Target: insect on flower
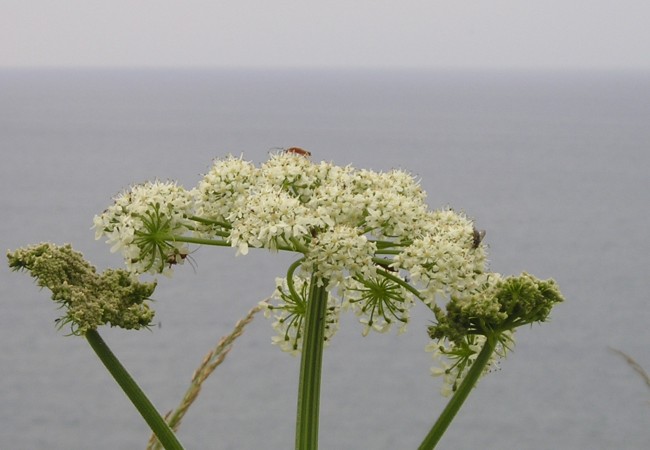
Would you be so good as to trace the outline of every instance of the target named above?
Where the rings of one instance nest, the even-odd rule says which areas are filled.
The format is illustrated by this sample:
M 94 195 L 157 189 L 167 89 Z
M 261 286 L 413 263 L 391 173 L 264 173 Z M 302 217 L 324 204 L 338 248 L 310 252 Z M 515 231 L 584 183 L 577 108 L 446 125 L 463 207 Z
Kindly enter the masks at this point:
M 179 264 L 183 264 L 187 260 L 194 271 L 196 271 L 196 261 L 190 256 L 190 252 L 184 250 L 174 249 L 174 252 L 168 255 L 166 261 L 170 269 L 174 265 Z
M 472 247 L 473 249 L 477 249 L 486 235 L 486 231 L 484 230 L 478 230 L 477 228 L 473 228 L 473 243 Z
M 308 151 L 298 147 L 291 147 L 284 150 L 285 154 L 286 153 L 294 154 L 306 157 L 310 157 L 312 153 Z

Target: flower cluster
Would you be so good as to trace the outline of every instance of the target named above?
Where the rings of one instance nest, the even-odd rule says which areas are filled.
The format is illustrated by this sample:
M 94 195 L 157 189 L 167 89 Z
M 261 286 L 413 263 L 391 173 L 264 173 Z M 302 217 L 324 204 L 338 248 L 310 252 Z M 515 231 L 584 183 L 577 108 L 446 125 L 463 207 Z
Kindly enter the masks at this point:
M 244 209 L 249 190 L 254 183 L 259 170 L 251 163 L 238 158 L 230 157 L 220 160 L 216 160 L 210 170 L 199 183 L 197 187 L 196 210 L 197 216 L 210 219 L 215 223 L 224 223 L 233 221 L 232 213 Z M 205 231 L 209 235 L 212 231 L 212 227 L 207 227 Z
M 232 246 L 238 248 L 239 254 L 247 254 L 249 247 L 277 250 L 281 248 L 292 248 L 298 245 L 305 245 L 306 241 L 311 239 L 310 231 L 318 222 L 298 199 L 285 191 L 273 186 L 268 186 L 248 197 L 244 208 L 239 208 L 231 214 L 232 228 L 230 239 Z
M 430 332 L 436 354 L 453 361 L 442 369 L 450 387 L 460 381 L 488 334 L 501 333 L 500 348 L 505 349 L 510 343 L 512 328 L 539 319 L 549 309 L 534 302 L 542 285 L 523 276 L 517 291 L 512 283 L 488 272 L 483 235 L 465 215 L 449 209 L 430 211 L 425 202 L 426 196 L 415 176 L 400 170 L 381 172 L 337 166 L 328 162 L 313 163 L 306 153 L 279 152 L 259 166 L 232 156 L 216 160 L 196 188 L 187 191 L 173 183 L 154 182 L 136 186 L 116 198 L 114 204 L 94 219 L 97 237 L 105 236 L 114 249 L 122 251 L 129 270 L 135 273 L 170 271 L 174 264 L 182 263 L 188 252 L 188 244 L 231 246 L 244 256 L 253 248 L 295 252 L 300 257 L 277 284 L 272 302 L 264 304 L 278 334 L 274 341 L 282 349 L 295 354 L 302 348 L 303 327 L 311 280 L 327 290 L 326 339 L 330 339 L 338 328 L 338 315 L 342 307 L 350 309 L 360 317 L 364 335 L 371 331 L 386 332 L 395 324 L 403 332 L 409 320 L 411 307 L 417 299 L 422 301 L 435 313 L 437 322 Z M 521 316 L 523 309 L 537 313 L 528 315 Z M 445 311 L 440 305 L 441 301 L 448 300 Z M 556 292 L 549 286 L 545 293 Z
M 174 240 L 174 236 L 180 236 L 192 229 L 194 223 L 187 219 L 194 215 L 195 200 L 193 192 L 187 191 L 175 183 L 154 181 L 134 186 L 128 191 L 117 196 L 113 205 L 94 218 L 94 226 L 97 240 L 106 235 L 107 243 L 112 244 L 111 252 L 121 250 L 128 270 L 135 273 L 160 272 L 170 269 L 172 265 L 182 263 L 189 252 L 186 244 Z
M 441 369 L 434 370 L 434 374 L 444 375 L 445 385 L 443 392 L 453 391 L 487 339 L 492 339 L 495 344 L 495 358 L 504 356 L 514 343 L 513 335 L 517 327 L 546 321 L 554 305 L 564 300 L 554 280 L 540 280 L 526 273 L 520 275 L 502 278 L 496 274 L 486 275 L 480 287 L 464 296 L 452 297 L 444 309 L 436 306 L 434 310 L 437 323 L 429 328 L 429 336 L 434 340 L 430 348 L 434 350 L 436 356 L 444 356 L 451 360 L 451 364 L 443 364 Z
M 39 286 L 47 288 L 52 291 L 52 299 L 66 309 L 66 314 L 56 321 L 59 327 L 70 324 L 72 334 L 81 335 L 104 324 L 130 329 L 139 329 L 150 325 L 154 313 L 145 302 L 153 293 L 156 283 L 140 283 L 124 270 L 107 270 L 101 274 L 96 274 L 96 269 L 87 262 L 80 253 L 75 251 L 68 245 L 62 247 L 46 243 L 19 249 L 8 254 L 9 266 L 14 270 L 27 270 L 37 281 Z
M 457 343 L 469 334 L 496 335 L 524 325 L 545 321 L 554 305 L 564 300 L 554 280 L 540 280 L 527 273 L 521 275 L 501 278 L 495 274 L 486 278 L 484 284 L 474 292 L 464 297 L 452 297 L 444 309 L 436 307 L 434 311 L 438 323 L 429 329 L 430 336 L 434 339 L 447 338 Z
M 474 244 L 474 228 L 472 222 L 464 216 L 451 210 L 442 210 L 429 213 L 422 222 L 423 232 L 399 253 L 395 256 L 393 265 L 409 272 L 412 279 L 420 288 L 424 302 L 432 306 L 437 296 L 455 295 L 475 289 L 480 282 L 485 271 L 486 257 L 484 246 Z
M 318 275 L 320 280 L 328 280 L 333 285 L 338 285 L 343 283 L 346 277 L 374 277 L 376 273 L 376 267 L 372 260 L 376 250 L 376 243 L 368 240 L 366 236 L 359 234 L 359 229 L 347 226 L 337 225 L 332 228 L 320 233 L 312 241 L 306 256 L 306 260 L 302 268 L 309 272 L 314 272 Z
M 301 355 L 296 442 L 299 448 L 316 448 L 323 349 L 338 331 L 340 311 L 352 311 L 359 317 L 364 337 L 372 331 L 385 333 L 397 326 L 399 334 L 405 331 L 415 303 L 420 300 L 436 320 L 428 329 L 430 343 L 427 347 L 438 363 L 430 372 L 443 378 L 442 395 L 455 394 L 419 448 L 433 448 L 480 376 L 492 370 L 514 345 L 514 331 L 520 326 L 546 321 L 553 306 L 564 300 L 553 280 L 541 281 L 526 273 L 516 277 L 506 277 L 487 271 L 486 247 L 482 242 L 486 232 L 477 230 L 470 218 L 451 209 L 429 211 L 418 179 L 401 170 L 380 172 L 336 166 L 329 162 L 312 163 L 310 152 L 294 147 L 275 154 L 259 166 L 232 156 L 216 161 L 195 188 L 187 190 L 175 183 L 155 181 L 136 185 L 115 197 L 113 204 L 93 219 L 97 239 L 105 238 L 112 252 L 121 251 L 128 270 L 107 270 L 101 274 L 68 245 L 41 244 L 7 253 L 11 269 L 29 271 L 40 286 L 48 288 L 65 313 L 56 322 L 60 328 L 68 324 L 72 334 L 85 336 L 119 382 L 129 379 L 94 330 L 104 324 L 130 329 L 149 328 L 154 313 L 147 303 L 157 284 L 138 282 L 137 275 L 145 273 L 171 273 L 175 266 L 191 260 L 189 244 L 233 247 L 238 255 L 246 255 L 254 248 L 298 254 L 283 278 L 277 278 L 274 293 L 248 313 L 264 310 L 277 334 L 271 341 L 286 353 Z M 163 445 L 180 447 L 163 418 L 155 415 L 140 392 L 131 387 L 125 390 L 143 413 Z M 204 360 L 213 370 L 224 355 L 224 340 Z M 230 341 L 241 333 L 240 323 L 229 337 Z M 200 382 L 187 393 L 195 398 Z M 221 353 L 219 361 L 211 357 Z

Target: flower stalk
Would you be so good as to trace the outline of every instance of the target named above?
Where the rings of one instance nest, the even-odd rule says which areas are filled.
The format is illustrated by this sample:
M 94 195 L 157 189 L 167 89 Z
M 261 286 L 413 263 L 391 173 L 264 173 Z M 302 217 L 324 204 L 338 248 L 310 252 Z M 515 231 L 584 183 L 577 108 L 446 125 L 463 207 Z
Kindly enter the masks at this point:
M 301 354 L 296 431 L 296 450 L 317 450 L 318 446 L 319 412 L 320 392 L 323 350 L 324 344 L 327 301 L 328 293 L 324 282 L 320 285 L 317 277 L 313 275 L 310 281 L 309 293 L 305 321 L 303 346 Z
M 86 339 L 106 368 L 131 401 L 135 407 L 155 434 L 160 442 L 166 450 L 183 450 L 183 447 L 172 430 L 158 412 L 154 406 L 107 345 L 96 330 L 89 330 L 85 335 Z
M 454 393 L 443 411 L 438 418 L 418 449 L 419 450 L 433 450 L 460 409 L 489 363 L 492 355 L 496 347 L 496 340 L 492 338 L 488 338 L 470 368 L 467 374 Z

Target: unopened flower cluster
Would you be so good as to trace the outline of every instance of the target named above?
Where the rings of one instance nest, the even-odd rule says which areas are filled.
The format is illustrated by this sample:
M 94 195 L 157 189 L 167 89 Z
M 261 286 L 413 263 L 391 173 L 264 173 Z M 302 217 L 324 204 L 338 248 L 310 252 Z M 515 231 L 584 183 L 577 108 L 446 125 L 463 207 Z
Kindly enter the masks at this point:
M 475 290 L 462 296 L 452 296 L 443 308 L 435 306 L 436 325 L 429 327 L 429 335 L 433 340 L 428 349 L 434 353 L 434 359 L 441 361 L 441 366 L 433 369 L 432 374 L 444 377 L 443 394 L 449 394 L 454 391 L 487 340 L 491 339 L 495 347 L 491 360 L 485 370 L 489 371 L 498 363 L 497 358 L 504 356 L 514 343 L 514 333 L 518 327 L 546 321 L 553 307 L 564 300 L 554 280 L 540 280 L 527 273 L 516 276 L 501 278 L 497 273 L 484 276 L 484 283 Z
M 57 320 L 58 326 L 70 325 L 72 334 L 81 335 L 102 325 L 107 324 L 127 329 L 138 329 L 148 327 L 155 313 L 146 302 L 155 290 L 155 283 L 140 283 L 129 273 L 123 270 L 107 270 L 100 274 L 96 273 L 96 269 L 86 261 L 80 253 L 73 250 L 70 245 L 60 246 L 49 243 L 45 243 L 27 247 L 8 253 L 9 266 L 14 270 L 26 270 L 36 279 L 39 286 L 49 289 L 52 293 L 52 299 L 65 310 L 65 314 Z

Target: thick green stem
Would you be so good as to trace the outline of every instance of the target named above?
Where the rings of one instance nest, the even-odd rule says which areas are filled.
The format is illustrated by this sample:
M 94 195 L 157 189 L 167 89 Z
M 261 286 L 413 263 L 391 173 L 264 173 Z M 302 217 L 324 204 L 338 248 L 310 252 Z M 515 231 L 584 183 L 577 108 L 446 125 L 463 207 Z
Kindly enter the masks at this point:
M 309 297 L 307 303 L 301 361 L 297 413 L 296 436 L 296 450 L 318 450 L 319 406 L 322 360 L 328 292 L 326 288 L 327 283 L 323 282 L 322 286 L 318 286 L 318 278 L 312 274 L 310 282 Z
M 127 371 L 112 352 L 96 330 L 90 330 L 85 335 L 92 348 L 105 366 L 145 420 L 158 439 L 166 450 L 184 450 L 174 433 Z
M 454 418 L 478 380 L 489 361 L 494 350 L 496 341 L 488 336 L 485 344 L 470 368 L 467 374 L 441 414 L 420 446 L 418 450 L 429 450 L 434 449 L 436 445 Z

